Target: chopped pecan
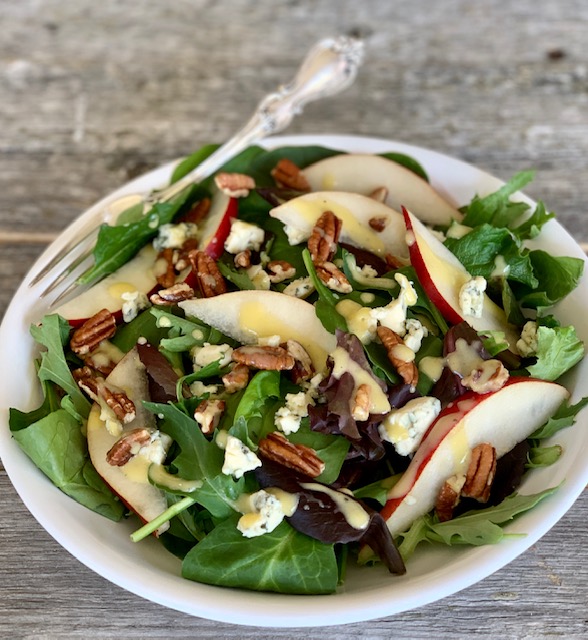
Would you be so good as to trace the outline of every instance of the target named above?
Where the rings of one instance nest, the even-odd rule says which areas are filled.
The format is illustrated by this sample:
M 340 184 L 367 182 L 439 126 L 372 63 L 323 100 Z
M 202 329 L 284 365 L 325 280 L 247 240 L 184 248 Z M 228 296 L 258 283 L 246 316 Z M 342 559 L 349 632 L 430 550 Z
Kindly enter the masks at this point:
M 99 378 L 94 370 L 89 366 L 87 365 L 83 367 L 72 371 L 73 376 L 78 385 L 92 400 L 97 401 L 99 393 L 99 385 L 103 382 L 103 378 Z
M 297 341 L 291 339 L 286 342 L 286 348 L 288 352 L 294 359 L 295 363 L 291 371 L 291 377 L 294 383 L 299 384 L 301 381 L 311 379 L 315 372 L 311 357 L 303 346 Z
M 322 213 L 316 222 L 312 232 L 308 240 L 308 247 L 312 260 L 315 265 L 321 264 L 332 259 L 336 251 L 342 224 L 341 219 L 336 216 L 333 212 L 328 210 Z
M 369 195 L 370 198 L 380 203 L 384 203 L 388 195 L 389 191 L 386 187 L 382 186 L 375 189 Z
M 298 191 L 307 192 L 311 190 L 310 184 L 298 166 L 293 162 L 286 158 L 282 158 L 270 172 L 276 183 L 280 187 Z
M 208 215 L 211 205 L 211 199 L 207 197 L 193 204 L 188 212 L 181 217 L 177 222 L 182 222 L 198 224 Z
M 338 292 L 346 294 L 352 292 L 352 287 L 344 273 L 332 262 L 326 261 L 316 266 L 316 274 L 320 279 L 328 288 Z
M 368 384 L 363 383 L 358 386 L 353 402 L 351 413 L 353 418 L 358 421 L 364 421 L 368 419 L 371 402 L 371 390 Z
M 70 347 L 72 351 L 78 355 L 83 356 L 94 350 L 103 340 L 111 338 L 116 332 L 116 321 L 114 315 L 106 309 L 103 309 L 90 318 L 74 331 L 70 340 Z
M 269 277 L 270 282 L 275 284 L 294 277 L 296 273 L 296 269 L 289 262 L 282 260 L 273 260 L 268 263 L 266 267 Z
M 136 408 L 132 400 L 124 392 L 110 389 L 105 383 L 99 384 L 98 391 L 99 396 L 113 412 L 119 421 L 125 424 L 132 422 L 136 416 Z
M 259 345 L 253 346 L 243 346 L 233 350 L 232 355 L 233 361 L 255 369 L 266 370 L 291 370 L 295 364 L 295 359 L 287 350 L 280 346 Z
M 174 249 L 170 248 L 165 248 L 158 254 L 158 260 L 165 264 L 165 269 L 162 264 L 161 271 L 157 273 L 156 278 L 157 283 L 164 288 L 172 287 L 176 279 L 176 273 L 174 265 Z
M 149 443 L 151 439 L 151 432 L 145 428 L 138 428 L 129 431 L 120 437 L 106 454 L 106 461 L 113 466 L 123 466 L 128 462 L 139 452 L 141 448 Z
M 179 249 L 174 252 L 174 266 L 176 273 L 178 273 L 191 266 L 189 256 L 190 252 L 197 249 L 199 244 L 198 238 L 189 236 Z
M 457 506 L 460 500 L 462 487 L 465 481 L 465 476 L 462 474 L 455 475 L 448 479 L 443 485 L 437 498 L 435 506 L 435 510 L 438 517 L 441 522 L 447 521 L 452 519 L 454 510 Z
M 165 305 L 170 306 L 182 301 L 190 299 L 194 297 L 194 290 L 186 283 L 179 282 L 166 289 L 162 289 L 151 295 L 149 300 L 155 305 Z
M 220 399 L 205 399 L 199 403 L 194 412 L 194 418 L 200 426 L 202 432 L 206 435 L 212 433 L 219 423 L 226 406 L 225 401 Z
M 246 197 L 249 193 L 249 191 L 255 188 L 255 182 L 253 178 L 245 174 L 220 172 L 215 177 L 215 183 L 220 190 L 228 196 L 237 198 L 242 197 Z
M 414 353 L 404 343 L 401 337 L 389 328 L 381 325 L 377 327 L 377 334 L 385 348 L 389 360 L 405 383 L 412 387 L 416 387 L 418 380 L 418 369 L 414 361 Z
M 472 454 L 462 491 L 463 496 L 473 498 L 483 503 L 487 502 L 495 474 L 497 461 L 495 448 L 488 443 L 483 443 L 478 445 L 472 450 Z
M 388 218 L 384 216 L 376 216 L 369 219 L 368 223 L 370 227 L 374 230 L 378 232 L 382 232 L 386 227 L 388 222 Z
M 495 359 L 490 359 L 481 362 L 470 374 L 462 379 L 462 384 L 476 392 L 482 394 L 489 393 L 501 389 L 509 378 L 509 372 L 499 360 Z
M 405 266 L 405 263 L 400 259 L 396 257 L 391 254 L 386 254 L 384 258 L 387 266 L 391 270 L 395 270 Z
M 189 255 L 193 270 L 196 276 L 202 297 L 213 297 L 227 292 L 227 290 L 225 282 L 213 258 L 203 251 L 192 251 Z
M 225 391 L 230 394 L 245 388 L 247 386 L 249 379 L 249 368 L 246 364 L 235 363 L 231 370 L 221 378 L 225 387 Z
M 237 268 L 249 268 L 251 265 L 251 249 L 247 249 L 243 251 L 241 251 L 234 256 L 234 263 Z
M 314 449 L 301 444 L 295 444 L 291 442 L 282 434 L 278 432 L 273 432 L 259 441 L 259 451 L 260 455 L 268 459 L 283 465 L 293 470 L 307 475 L 311 477 L 317 477 L 322 473 L 325 467 L 325 463 L 321 460 Z

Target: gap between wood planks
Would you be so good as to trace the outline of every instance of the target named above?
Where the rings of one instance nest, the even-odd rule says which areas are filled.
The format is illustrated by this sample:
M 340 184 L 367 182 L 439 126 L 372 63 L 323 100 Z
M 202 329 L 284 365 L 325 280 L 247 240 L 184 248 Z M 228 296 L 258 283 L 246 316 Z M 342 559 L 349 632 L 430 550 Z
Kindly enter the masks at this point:
M 42 233 L 16 232 L 8 231 L 0 229 L 0 244 L 16 244 L 20 243 L 37 244 L 48 244 L 54 241 L 58 237 L 59 233 Z M 580 242 L 579 245 L 584 252 L 588 253 L 588 242 Z

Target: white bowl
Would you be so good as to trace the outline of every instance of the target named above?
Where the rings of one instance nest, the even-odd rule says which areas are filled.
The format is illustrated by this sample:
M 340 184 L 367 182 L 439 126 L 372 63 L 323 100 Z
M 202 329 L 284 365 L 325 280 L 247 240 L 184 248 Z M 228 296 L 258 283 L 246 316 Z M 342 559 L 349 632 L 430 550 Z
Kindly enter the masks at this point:
M 28 331 L 29 324 L 39 319 L 47 309 L 35 288 L 28 289 L 29 276 L 24 281 L 7 311 L 0 332 L 0 362 L 10 363 L 10 375 L 5 375 L 0 388 L 0 454 L 8 474 L 25 505 L 42 526 L 64 547 L 84 564 L 112 582 L 144 598 L 196 616 L 238 624 L 274 627 L 330 625 L 362 621 L 391 615 L 435 601 L 476 583 L 513 560 L 541 537 L 567 512 L 588 482 L 588 467 L 585 463 L 585 452 L 588 445 L 588 416 L 584 411 L 575 427 L 560 432 L 555 439 L 565 450 L 556 465 L 527 474 L 520 493 L 533 493 L 561 484 L 557 492 L 507 526 L 507 532 L 526 533 L 526 537 L 506 540 L 497 545 L 474 548 L 453 548 L 426 546 L 417 550 L 405 576 L 394 577 L 381 567 L 369 568 L 349 567 L 346 583 L 336 594 L 325 596 L 294 596 L 226 589 L 187 581 L 180 577 L 180 562 L 152 538 L 135 545 L 128 536 L 136 527 L 136 521 L 114 523 L 84 508 L 62 493 L 35 467 L 11 437 L 8 427 L 8 408 L 33 409 L 41 400 L 33 365 L 35 347 Z M 497 189 L 503 182 L 467 164 L 429 150 L 387 140 L 347 136 L 295 136 L 270 139 L 265 146 L 318 144 L 347 151 L 376 152 L 394 151 L 408 154 L 420 161 L 429 175 L 432 185 L 457 205 L 465 204 L 476 194 L 484 195 Z M 574 323 L 581 339 L 588 343 L 588 283 L 586 279 L 555 311 L 563 323 Z M 570 235 L 555 221 L 548 222 L 538 245 L 556 255 L 586 257 Z M 174 165 L 168 164 L 130 183 L 107 198 L 165 185 Z M 99 202 L 71 225 L 38 259 L 41 265 L 102 208 Z M 575 401 L 588 394 L 588 360 L 582 361 L 566 379 Z

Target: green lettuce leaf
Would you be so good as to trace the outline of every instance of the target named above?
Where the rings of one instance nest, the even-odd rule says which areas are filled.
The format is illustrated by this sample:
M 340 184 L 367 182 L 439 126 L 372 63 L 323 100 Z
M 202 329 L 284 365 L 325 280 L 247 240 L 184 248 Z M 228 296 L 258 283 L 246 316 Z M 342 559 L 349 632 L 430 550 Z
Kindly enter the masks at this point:
M 214 585 L 293 594 L 325 594 L 334 592 L 338 582 L 338 568 L 333 545 L 324 544 L 296 531 L 284 521 L 272 532 L 253 538 L 245 538 L 236 527 L 240 515 L 236 514 L 219 524 L 211 533 L 188 552 L 182 564 L 182 576 L 188 579 Z
M 554 381 L 580 361 L 584 355 L 584 345 L 577 335 L 574 326 L 559 327 L 537 326 L 537 362 L 527 367 L 527 370 L 531 376 L 545 380 Z

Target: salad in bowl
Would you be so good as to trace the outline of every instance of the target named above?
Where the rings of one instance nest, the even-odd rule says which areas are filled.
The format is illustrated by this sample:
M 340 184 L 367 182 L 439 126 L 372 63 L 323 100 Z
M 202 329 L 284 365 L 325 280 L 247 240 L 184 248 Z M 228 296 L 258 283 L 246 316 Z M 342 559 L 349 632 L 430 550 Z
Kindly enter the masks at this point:
M 114 226 L 102 226 L 94 251 L 94 264 L 82 279 L 94 283 L 76 298 L 32 320 L 30 333 L 37 344 L 35 373 L 43 396 L 36 406 L 10 408 L 9 433 L 36 466 L 73 500 L 129 531 L 132 544 L 179 558 L 178 573 L 194 583 L 281 594 L 345 594 L 359 570 L 401 584 L 432 550 L 509 544 L 522 534 L 512 530 L 512 521 L 558 496 L 557 482 L 529 492 L 529 479 L 561 461 L 564 450 L 558 440 L 588 402 L 574 391 L 574 375 L 584 356 L 583 338 L 557 309 L 576 292 L 583 273 L 584 259 L 547 251 L 540 242 L 554 215 L 519 193 L 534 175 L 527 171 L 478 192 L 475 184 L 460 192 L 459 173 L 447 172 L 448 181 L 428 175 L 428 153 L 391 143 L 372 153 L 341 150 L 333 145 L 301 143 L 249 148 L 211 177 L 143 216 L 126 210 Z M 177 181 L 215 149 L 211 144 L 173 167 L 170 180 Z

